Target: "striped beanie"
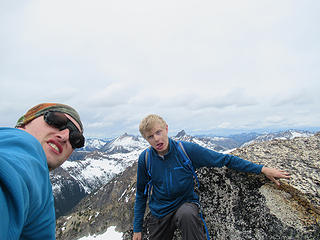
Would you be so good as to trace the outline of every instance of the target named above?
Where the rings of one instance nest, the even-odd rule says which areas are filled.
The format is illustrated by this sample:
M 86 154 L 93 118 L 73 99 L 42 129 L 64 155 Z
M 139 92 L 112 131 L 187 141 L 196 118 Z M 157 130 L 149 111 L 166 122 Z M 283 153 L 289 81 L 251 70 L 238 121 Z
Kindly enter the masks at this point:
M 76 110 L 71 107 L 67 105 L 56 103 L 42 103 L 35 106 L 30 109 L 21 117 L 18 120 L 15 127 L 22 127 L 34 119 L 40 116 L 45 114 L 48 111 L 54 111 L 64 113 L 69 115 L 80 125 L 82 133 L 83 131 L 83 126 L 81 122 L 80 117 Z

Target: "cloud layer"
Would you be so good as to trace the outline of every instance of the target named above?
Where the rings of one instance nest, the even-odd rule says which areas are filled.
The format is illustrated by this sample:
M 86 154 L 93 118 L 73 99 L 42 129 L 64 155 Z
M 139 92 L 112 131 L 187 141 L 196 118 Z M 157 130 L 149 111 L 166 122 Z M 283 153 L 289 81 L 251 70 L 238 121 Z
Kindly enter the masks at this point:
M 221 132 L 228 129 L 248 130 L 262 128 L 296 128 L 307 126 L 319 126 L 320 54 L 319 1 L 252 1 L 206 1 L 184 0 L 155 2 L 144 0 L 136 1 L 68 0 L 47 1 L 33 0 L 22 4 L 17 1 L 8 1 L 1 4 L 0 17 L 0 78 L 0 103 L 1 125 L 12 126 L 20 115 L 32 106 L 41 102 L 60 102 L 69 104 L 79 111 L 85 126 L 87 136 L 107 137 L 119 135 L 126 132 L 138 135 L 138 125 L 142 117 L 150 113 L 160 114 L 166 119 L 173 134 L 183 128 L 188 132 Z

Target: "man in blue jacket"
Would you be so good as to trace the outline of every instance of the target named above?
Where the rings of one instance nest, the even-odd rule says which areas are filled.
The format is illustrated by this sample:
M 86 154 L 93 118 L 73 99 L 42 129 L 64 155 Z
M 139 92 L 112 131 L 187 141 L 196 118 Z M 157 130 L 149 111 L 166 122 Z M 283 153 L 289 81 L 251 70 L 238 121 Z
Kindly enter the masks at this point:
M 140 154 L 138 162 L 136 196 L 134 210 L 134 229 L 133 240 L 141 240 L 142 225 L 148 197 L 151 216 L 149 231 L 151 240 L 172 240 L 175 228 L 180 228 L 182 232 L 182 236 L 184 240 L 202 240 L 206 238 L 202 220 L 199 214 L 199 199 L 194 190 L 193 172 L 185 161 L 185 157 L 178 143 L 168 137 L 168 125 L 160 116 L 152 114 L 144 118 L 140 123 L 139 130 L 142 136 L 147 140 L 151 147 Z M 195 169 L 206 166 L 209 167 L 221 167 L 225 166 L 239 171 L 259 174 L 262 173 L 267 177 L 278 185 L 277 178 L 290 178 L 289 174 L 284 171 L 270 168 L 247 161 L 235 156 L 219 153 L 202 147 L 196 144 L 188 142 L 183 142 L 183 147 L 187 155 L 191 161 L 191 168 Z
M 27 239 L 38 240 L 55 240 L 55 219 L 54 202 L 51 185 L 49 177 L 49 170 L 52 170 L 62 165 L 71 154 L 75 148 L 79 148 L 84 145 L 83 128 L 79 115 L 74 109 L 66 105 L 55 103 L 43 103 L 32 108 L 17 121 L 16 128 L 0 127 L 0 214 L 1 218 L 0 223 L 0 239 L 7 240 Z

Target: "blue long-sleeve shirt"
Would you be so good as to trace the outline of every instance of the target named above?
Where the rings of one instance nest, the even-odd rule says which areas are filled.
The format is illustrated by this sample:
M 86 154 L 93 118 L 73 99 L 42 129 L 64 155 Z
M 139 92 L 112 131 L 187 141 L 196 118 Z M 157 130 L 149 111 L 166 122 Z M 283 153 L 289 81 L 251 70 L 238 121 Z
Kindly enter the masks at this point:
M 23 239 L 24 240 L 30 239 L 35 240 L 51 240 L 55 239 L 55 221 L 54 202 L 47 163 L 46 157 L 42 147 L 38 140 L 25 131 L 13 128 L 0 128 L 0 239 L 11 240 Z
M 194 191 L 194 184 L 192 171 L 187 166 L 183 164 L 183 157 L 178 149 L 177 142 L 169 138 L 169 150 L 167 154 L 162 157 L 158 155 L 155 149 L 151 148 L 149 159 L 151 163 L 152 192 L 149 202 L 149 207 L 153 216 L 160 218 L 175 210 L 185 202 L 198 202 L 199 198 Z M 224 154 L 213 151 L 196 144 L 188 142 L 183 142 L 183 146 L 191 161 L 194 169 L 200 168 L 205 166 L 210 167 L 221 167 L 225 166 L 229 168 L 244 172 L 249 172 L 259 174 L 263 166 L 255 164 L 251 162 L 232 155 Z M 145 159 L 146 150 L 140 154 L 138 161 L 136 198 L 134 209 L 134 232 L 142 232 L 143 220 L 148 196 L 144 194 L 145 188 L 150 179 L 147 170 Z

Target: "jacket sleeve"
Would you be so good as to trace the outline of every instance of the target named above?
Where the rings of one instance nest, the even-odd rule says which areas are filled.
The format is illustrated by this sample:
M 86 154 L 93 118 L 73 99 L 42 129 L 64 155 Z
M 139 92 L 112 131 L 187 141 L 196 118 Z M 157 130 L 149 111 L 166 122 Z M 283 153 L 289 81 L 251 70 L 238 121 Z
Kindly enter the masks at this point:
M 262 169 L 263 165 L 259 165 L 243 159 L 233 155 L 220 153 L 203 147 L 197 144 L 188 142 L 182 142 L 185 147 L 186 151 L 190 158 L 195 168 L 205 167 L 221 167 L 225 166 L 232 169 L 243 172 L 248 172 L 253 173 L 260 174 Z
M 137 174 L 136 195 L 134 207 L 134 216 L 133 231 L 136 232 L 142 232 L 144 213 L 145 215 L 146 204 L 148 196 L 144 194 L 145 188 L 148 182 L 148 178 L 146 166 L 145 161 L 145 151 L 140 154 L 138 162 Z

